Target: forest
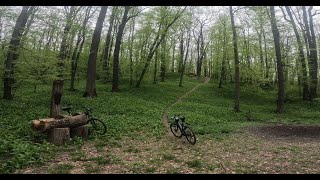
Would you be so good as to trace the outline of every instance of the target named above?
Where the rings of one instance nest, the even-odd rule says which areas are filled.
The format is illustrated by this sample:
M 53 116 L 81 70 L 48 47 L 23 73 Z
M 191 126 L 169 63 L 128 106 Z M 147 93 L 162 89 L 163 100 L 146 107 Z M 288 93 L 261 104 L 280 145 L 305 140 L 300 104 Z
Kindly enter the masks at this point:
M 0 75 L 0 140 L 0 174 L 191 174 L 283 174 L 320 174 L 320 108 L 318 79 L 320 51 L 320 8 L 316 6 L 0 6 Z M 98 134 L 90 130 L 99 121 L 105 125 L 106 133 Z M 181 130 L 173 115 L 183 117 Z M 174 131 L 180 131 L 181 135 L 178 139 Z M 98 121 L 90 121 L 92 117 Z

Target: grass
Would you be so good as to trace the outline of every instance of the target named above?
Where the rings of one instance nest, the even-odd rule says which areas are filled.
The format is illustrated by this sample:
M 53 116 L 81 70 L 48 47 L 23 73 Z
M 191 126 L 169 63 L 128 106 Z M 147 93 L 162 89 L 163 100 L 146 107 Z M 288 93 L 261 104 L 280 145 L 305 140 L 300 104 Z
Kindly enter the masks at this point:
M 96 146 L 103 146 L 112 141 L 114 146 L 118 146 L 117 141 L 121 140 L 121 136 L 127 136 L 141 138 L 139 133 L 143 132 L 143 135 L 147 137 L 153 136 L 160 138 L 165 134 L 161 120 L 162 110 L 169 104 L 175 102 L 177 98 L 185 93 L 199 82 L 187 77 L 185 79 L 184 87 L 178 87 L 179 79 L 179 75 L 171 74 L 166 82 L 160 82 L 156 85 L 146 82 L 139 88 L 131 88 L 127 86 L 128 82 L 123 81 L 120 87 L 121 91 L 117 93 L 111 93 L 111 84 L 103 84 L 97 80 L 97 98 L 82 98 L 85 87 L 85 80 L 76 85 L 77 91 L 73 92 L 68 90 L 69 82 L 65 81 L 61 105 L 71 104 L 76 112 L 83 110 L 85 106 L 93 108 L 93 116 L 102 120 L 107 124 L 107 135 L 96 137 L 90 137 L 89 140 L 96 141 Z M 30 127 L 31 120 L 48 117 L 50 105 L 51 86 L 51 82 L 44 84 L 38 86 L 36 94 L 33 91 L 32 83 L 24 82 L 18 90 L 13 101 L 0 100 L 0 151 L 0 173 L 9 173 L 32 164 L 42 162 L 55 156 L 57 147 L 51 144 L 46 142 L 46 135 L 33 132 Z M 82 142 L 76 139 L 74 145 L 81 145 Z
M 98 98 L 83 98 L 82 96 L 85 85 L 84 80 L 75 86 L 79 89 L 74 92 L 68 91 L 69 81 L 65 82 L 62 99 L 62 104 L 69 104 L 73 106 L 75 111 L 83 110 L 83 107 L 92 107 L 93 111 L 93 116 L 102 120 L 107 124 L 107 132 L 104 136 L 89 137 L 88 141 L 93 141 L 95 146 L 101 151 L 106 147 L 122 148 L 120 141 L 125 137 L 129 137 L 142 141 L 151 137 L 162 138 L 165 133 L 161 119 L 164 109 L 204 79 L 200 80 L 184 77 L 184 87 L 178 87 L 179 79 L 178 74 L 169 74 L 167 81 L 154 84 L 145 81 L 140 88 L 130 88 L 124 80 L 120 86 L 121 91 L 117 93 L 111 93 L 111 84 L 103 84 L 98 80 L 96 86 Z M 288 89 L 290 93 L 290 101 L 285 104 L 285 114 L 275 114 L 276 102 L 275 104 L 276 89 L 263 90 L 249 86 L 241 86 L 241 112 L 236 114 L 233 110 L 233 84 L 228 84 L 219 89 L 217 81 L 212 80 L 207 84 L 203 84 L 194 92 L 170 109 L 169 116 L 173 114 L 181 114 L 185 116 L 187 121 L 199 140 L 212 139 L 221 140 L 230 135 L 241 131 L 241 127 L 257 124 L 275 122 L 301 124 L 320 124 L 318 118 L 320 114 L 320 102 L 305 102 L 300 100 L 294 88 Z M 30 120 L 47 117 L 49 113 L 49 107 L 51 88 L 51 82 L 46 84 L 39 85 L 37 93 L 33 93 L 33 87 L 27 83 L 22 85 L 18 91 L 13 101 L 0 100 L 0 173 L 11 173 L 18 169 L 34 164 L 40 163 L 55 157 L 58 147 L 46 142 L 46 135 L 33 132 L 30 127 Z M 73 158 L 79 159 L 84 155 L 78 150 L 84 142 L 80 139 L 75 139 L 67 146 L 77 146 Z M 137 172 L 155 172 L 153 168 L 148 169 L 143 166 L 143 170 L 134 165 L 133 170 Z M 202 163 L 195 160 L 187 163 L 189 167 L 202 167 Z M 122 150 L 133 153 L 139 153 L 139 149 L 132 147 Z M 109 159 L 96 159 L 98 164 L 109 164 Z M 163 155 L 164 160 L 175 160 L 174 155 Z M 86 172 L 96 172 L 95 168 L 88 166 Z M 172 169 L 172 173 L 177 172 Z

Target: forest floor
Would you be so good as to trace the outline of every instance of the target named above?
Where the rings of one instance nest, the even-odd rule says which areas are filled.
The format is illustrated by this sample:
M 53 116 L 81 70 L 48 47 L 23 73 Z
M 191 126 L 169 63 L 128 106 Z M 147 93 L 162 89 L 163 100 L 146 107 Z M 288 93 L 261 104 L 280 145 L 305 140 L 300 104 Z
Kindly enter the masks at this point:
M 289 125 L 287 124 L 266 122 L 261 124 L 255 124 L 243 127 L 236 131 L 220 139 L 209 138 L 196 133 L 197 139 L 197 143 L 194 145 L 189 144 L 184 137 L 180 139 L 173 136 L 168 129 L 166 134 L 159 138 L 155 137 L 145 136 L 143 131 L 139 132 L 137 136 L 127 136 L 117 139 L 111 140 L 107 143 L 96 143 L 93 141 L 83 141 L 78 148 L 66 147 L 60 149 L 57 156 L 54 159 L 47 161 L 40 165 L 32 166 L 18 170 L 14 173 L 29 173 L 33 174 L 60 173 L 80 174 L 87 173 L 111 174 L 126 173 L 164 173 L 168 174 L 177 173 L 204 173 L 208 174 L 225 173 L 301 173 L 320 173 L 320 126 L 316 125 Z M 170 104 L 164 111 L 162 118 L 164 124 L 167 128 L 167 115 L 171 108 L 192 93 L 196 93 L 197 88 L 201 89 L 199 84 L 179 98 L 176 103 Z M 225 129 L 223 133 L 229 133 Z M 198 130 L 199 133 L 203 131 Z

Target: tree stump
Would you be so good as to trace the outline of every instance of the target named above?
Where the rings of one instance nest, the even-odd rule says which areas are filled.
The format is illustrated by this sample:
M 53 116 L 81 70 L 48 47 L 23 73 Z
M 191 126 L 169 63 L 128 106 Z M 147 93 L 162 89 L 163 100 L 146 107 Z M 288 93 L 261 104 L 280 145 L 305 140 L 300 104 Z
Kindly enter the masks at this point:
M 55 80 L 53 83 L 51 98 L 51 104 L 50 113 L 50 117 L 54 118 L 56 119 L 60 117 L 61 111 L 60 104 L 62 95 L 63 87 L 63 80 Z
M 76 137 L 87 138 L 88 136 L 88 126 L 78 126 L 80 127 L 72 128 L 70 130 L 70 134 L 72 138 Z
M 48 135 L 48 141 L 53 144 L 58 145 L 62 145 L 66 142 L 70 140 L 70 128 L 56 128 L 49 130 Z

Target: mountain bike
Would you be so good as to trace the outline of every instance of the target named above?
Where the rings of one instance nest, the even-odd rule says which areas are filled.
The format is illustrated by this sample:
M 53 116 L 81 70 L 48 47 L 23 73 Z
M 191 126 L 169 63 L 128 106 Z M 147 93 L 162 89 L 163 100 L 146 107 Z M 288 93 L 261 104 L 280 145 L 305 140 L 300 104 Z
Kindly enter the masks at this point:
M 188 142 L 194 145 L 196 142 L 196 137 L 194 133 L 187 123 L 185 123 L 185 117 L 178 115 L 174 115 L 174 116 L 170 118 L 173 121 L 170 125 L 170 129 L 174 136 L 181 138 L 183 136 L 185 136 Z
M 105 123 L 103 121 L 96 118 L 92 117 L 91 112 L 93 111 L 89 108 L 86 108 L 84 112 L 83 113 L 87 116 L 88 122 L 87 120 L 87 124 L 91 125 L 89 127 L 89 133 L 95 133 L 99 135 L 102 135 L 106 133 L 107 127 Z M 68 112 L 68 114 L 72 116 L 79 115 L 79 113 L 71 113 L 72 106 L 67 106 L 66 107 L 62 107 L 62 110 Z

